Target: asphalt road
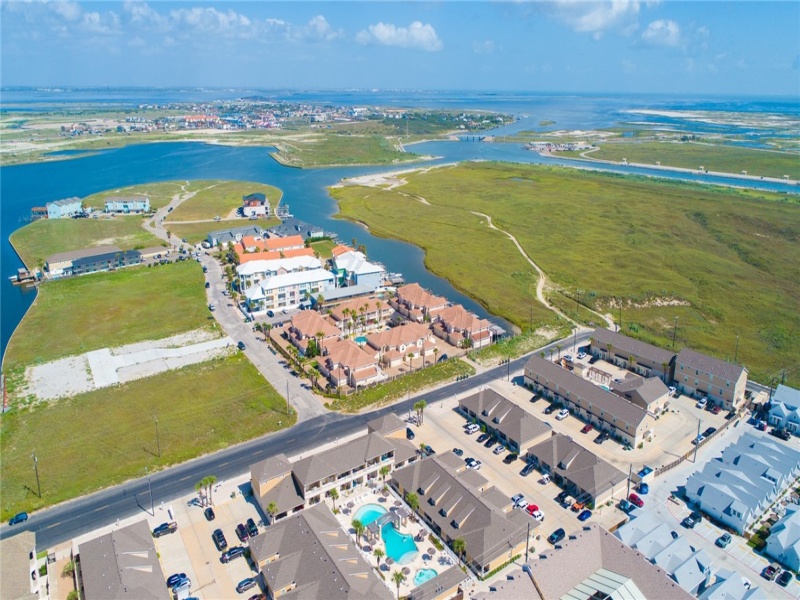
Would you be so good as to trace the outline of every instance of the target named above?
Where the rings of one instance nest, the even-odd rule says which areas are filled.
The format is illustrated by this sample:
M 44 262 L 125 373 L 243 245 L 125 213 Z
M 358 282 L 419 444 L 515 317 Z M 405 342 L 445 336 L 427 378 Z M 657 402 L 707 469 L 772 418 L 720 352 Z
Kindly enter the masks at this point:
M 130 481 L 32 514 L 24 524 L 10 527 L 5 523 L 0 530 L 0 540 L 25 530 L 36 532 L 38 548 L 47 548 L 141 511 L 149 512 L 151 505 L 148 484 L 152 487 L 153 504 L 167 503 L 194 491 L 196 482 L 206 475 L 213 474 L 220 480 L 226 480 L 248 472 L 251 464 L 282 452 L 288 454 L 298 454 L 364 429 L 368 421 L 391 412 L 402 414 L 409 412 L 416 401 L 424 397 L 429 404 L 473 390 L 522 369 L 527 360 L 525 356 L 463 380 L 450 383 L 437 389 L 371 412 L 355 415 L 328 413 L 310 418 L 288 429 L 264 436 L 169 468 L 146 477 Z M 560 343 L 566 348 L 575 339 L 571 336 L 569 340 L 557 341 L 537 351 L 546 350 Z M 578 344 L 589 339 L 590 331 L 577 335 Z

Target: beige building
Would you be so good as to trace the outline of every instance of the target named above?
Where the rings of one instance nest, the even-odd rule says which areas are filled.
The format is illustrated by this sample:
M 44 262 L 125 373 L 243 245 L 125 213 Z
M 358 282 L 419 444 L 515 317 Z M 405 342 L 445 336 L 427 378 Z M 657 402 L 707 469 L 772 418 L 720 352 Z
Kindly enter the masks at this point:
M 365 350 L 371 353 L 384 364 L 391 367 L 399 366 L 407 359 L 411 365 L 412 360 L 417 359 L 417 365 L 422 366 L 423 360 L 430 362 L 435 361 L 435 344 L 432 340 L 433 336 L 429 328 L 421 324 L 412 322 L 368 335 Z
M 472 348 L 479 348 L 492 344 L 491 322 L 485 319 L 481 319 L 460 305 L 453 305 L 436 313 L 436 321 L 433 326 L 433 330 L 436 335 L 454 346 L 461 347 L 465 345 Z
M 384 380 L 386 376 L 379 368 L 378 359 L 362 350 L 356 343 L 349 339 L 330 341 L 324 344 L 324 355 L 318 362 L 321 372 L 329 381 L 333 387 L 349 386 L 356 389 Z
M 747 379 L 747 372 L 744 367 L 703 354 L 684 347 L 678 354 L 675 363 L 674 379 L 675 385 L 682 393 L 700 398 L 707 397 L 709 401 L 720 405 L 727 410 L 736 410 L 744 404 Z
M 4 600 L 34 600 L 39 598 L 39 578 L 34 579 L 32 575 L 37 569 L 35 532 L 24 531 L 16 535 L 8 537 L 0 541 L 0 597 Z
M 591 337 L 590 354 L 646 378 L 653 377 L 659 377 L 667 385 L 671 380 L 674 363 L 675 353 L 604 328 L 596 328 Z
M 345 334 L 367 331 L 383 326 L 395 310 L 386 302 L 377 298 L 357 298 L 338 304 L 330 309 L 330 316 L 337 327 Z
M 391 305 L 401 314 L 409 319 L 421 322 L 425 320 L 433 320 L 435 314 L 447 307 L 449 303 L 446 298 L 433 295 L 416 283 L 412 283 L 399 287 L 396 292 L 396 296 L 390 300 Z

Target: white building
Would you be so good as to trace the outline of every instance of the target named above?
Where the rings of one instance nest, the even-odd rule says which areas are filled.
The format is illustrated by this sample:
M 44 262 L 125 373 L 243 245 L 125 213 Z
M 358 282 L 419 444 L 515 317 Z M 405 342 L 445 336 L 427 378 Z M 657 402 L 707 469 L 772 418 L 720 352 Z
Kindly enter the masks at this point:
M 764 552 L 788 569 L 800 573 L 800 506 L 789 504 L 786 508 L 786 512 L 782 518 L 772 526 Z
M 72 216 L 83 212 L 81 199 L 77 197 L 73 197 L 67 199 L 46 203 L 47 215 L 47 219 L 68 218 Z
M 255 260 L 239 265 L 236 269 L 242 291 L 245 291 L 269 277 L 299 271 L 315 269 L 321 269 L 321 261 L 313 256 L 298 256 L 300 257 L 284 258 L 269 260 Z
M 334 258 L 334 263 L 339 279 L 339 286 L 366 286 L 374 290 L 382 286 L 385 278 L 385 268 L 381 265 L 374 263 L 368 261 L 363 253 L 355 251 L 351 251 L 340 254 Z
M 262 280 L 245 291 L 246 304 L 250 312 L 260 312 L 269 310 L 292 309 L 299 307 L 300 303 L 310 298 L 318 296 L 335 287 L 335 279 L 333 274 L 326 270 L 319 268 L 292 272 L 270 276 Z
M 127 197 L 110 197 L 105 200 L 105 212 L 112 213 L 120 213 L 124 214 L 150 212 L 150 202 L 149 197 L 142 195 Z
M 777 386 L 772 398 L 772 406 L 769 411 L 768 422 L 773 426 L 784 429 L 795 434 L 800 434 L 800 391 L 781 384 Z

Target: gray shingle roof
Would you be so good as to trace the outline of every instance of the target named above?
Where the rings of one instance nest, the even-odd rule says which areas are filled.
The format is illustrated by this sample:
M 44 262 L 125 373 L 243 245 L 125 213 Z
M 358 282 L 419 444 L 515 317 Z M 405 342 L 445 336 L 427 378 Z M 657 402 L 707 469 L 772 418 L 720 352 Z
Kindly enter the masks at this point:
M 153 537 L 146 521 L 140 521 L 90 541 L 80 544 L 79 549 L 82 578 L 86 600 L 111 600 L 122 599 L 141 600 L 158 599 L 169 600 L 169 594 L 165 584 L 165 578 L 154 546 Z
M 638 399 L 647 406 L 658 400 L 668 393 L 668 389 L 660 378 L 656 377 L 651 377 L 646 379 L 633 375 L 625 378 L 622 382 L 611 381 L 610 385 L 611 389 L 619 395 L 630 397 L 632 399 Z
M 394 450 L 394 446 L 381 436 L 377 434 L 372 433 L 368 435 L 357 438 L 340 446 L 332 448 L 323 454 L 310 456 L 294 463 L 293 471 L 302 487 L 326 477 L 343 473 Z
M 305 500 L 302 495 L 302 491 L 298 486 L 296 481 L 292 476 L 287 476 L 281 480 L 267 491 L 260 500 L 261 507 L 268 507 L 273 501 L 276 506 L 278 514 L 288 511 L 304 504 Z
M 712 374 L 714 377 L 718 377 L 731 382 L 736 382 L 744 370 L 743 366 L 726 362 L 716 358 L 698 352 L 688 348 L 684 348 L 677 354 L 677 362 L 691 369 L 695 369 L 701 372 Z
M 260 482 L 265 482 L 273 478 L 290 473 L 292 470 L 292 466 L 285 454 L 281 453 L 254 464 L 250 466 L 251 476 Z
M 57 253 L 47 258 L 47 263 L 51 263 L 75 260 L 84 258 L 100 256 L 106 254 L 111 254 L 123 251 L 119 247 L 112 245 L 101 245 L 83 249 Z
M 340 528 L 336 519 L 324 503 L 321 503 L 268 527 L 264 533 L 250 539 L 248 543 L 253 557 L 257 563 L 276 556 L 274 561 L 266 564 L 261 571 L 262 575 L 272 591 L 294 584 L 294 589 L 280 597 L 289 600 L 312 598 L 370 600 L 391 600 L 393 595 L 357 550 L 349 536 Z
M 407 427 L 405 423 L 396 413 L 389 413 L 381 417 L 376 418 L 368 422 L 368 433 L 377 433 L 383 435 L 388 435 Z
M 35 532 L 24 531 L 16 535 L 3 539 L 0 543 L 0 598 L 7 600 L 32 600 L 39 597 L 30 592 L 30 562 L 29 553 L 35 549 Z
M 468 575 L 462 571 L 459 566 L 453 566 L 438 575 L 434 578 L 413 589 L 410 594 L 406 595 L 407 600 L 430 600 L 439 598 L 442 593 L 456 586 L 469 579 Z
M 492 389 L 483 389 L 476 393 L 459 401 L 459 405 L 470 410 L 493 428 L 501 432 L 523 448 L 536 439 L 550 434 L 552 430 L 540 420 Z
M 670 363 L 675 356 L 675 353 L 604 328 L 596 328 L 591 337 L 599 343 L 607 345 L 611 343 L 614 349 L 624 355 L 633 355 L 639 358 L 643 358 L 659 366 L 663 363 Z

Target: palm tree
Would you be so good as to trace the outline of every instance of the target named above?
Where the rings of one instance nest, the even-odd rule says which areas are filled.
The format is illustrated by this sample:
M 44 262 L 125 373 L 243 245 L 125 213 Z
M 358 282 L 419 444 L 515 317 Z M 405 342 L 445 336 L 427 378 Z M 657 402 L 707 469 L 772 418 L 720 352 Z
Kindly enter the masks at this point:
M 358 519 L 354 519 L 351 523 L 356 535 L 356 540 L 359 544 L 361 536 L 366 528 L 362 522 Z
M 406 492 L 405 496 L 405 500 L 407 504 L 412 511 L 416 511 L 419 506 L 419 499 L 416 493 L 410 492 Z
M 426 401 L 424 399 L 415 403 L 413 407 L 417 414 L 417 419 L 419 424 L 422 425 L 424 421 L 424 410 L 427 405 Z
M 433 351 L 434 355 L 434 363 L 438 362 L 437 360 L 437 356 L 439 352 L 438 348 L 434 347 Z
M 324 349 L 322 345 L 322 342 L 325 336 L 323 331 L 318 331 L 315 335 L 316 341 L 317 339 L 317 344 L 318 350 L 320 355 L 322 355 Z
M 204 494 L 201 494 L 201 489 L 205 487 L 202 480 L 198 481 L 195 485 L 195 489 L 198 494 L 198 496 L 203 498 L 202 499 L 201 504 L 205 505 L 205 498 Z
M 410 369 L 413 369 L 413 356 L 414 356 L 412 352 L 409 352 L 407 355 L 408 360 Z
M 400 571 L 395 571 L 392 575 L 392 579 L 397 587 L 397 596 L 399 600 L 400 594 L 400 585 L 404 582 L 406 578 L 404 574 Z
M 216 476 L 210 475 L 205 478 L 207 488 L 208 492 L 208 496 L 209 504 L 213 507 L 213 498 L 212 493 L 214 484 L 217 482 Z
M 273 501 L 268 504 L 266 511 L 270 519 L 270 523 L 274 522 L 274 518 L 278 511 L 277 504 Z
M 387 465 L 384 466 L 379 469 L 379 474 L 381 475 L 384 485 L 384 489 L 385 487 L 385 480 L 386 476 L 390 473 L 390 467 Z
M 608 362 L 611 362 L 613 365 L 613 348 L 614 348 L 613 344 L 609 343 L 607 346 Z
M 665 362 L 661 362 L 663 377 L 665 384 L 667 383 L 667 368 L 669 363 Z
M 329 493 L 329 497 L 332 499 L 334 507 L 334 511 L 336 508 L 336 501 L 339 497 L 338 491 L 334 488 L 335 489 L 331 489 Z
M 635 368 L 637 363 L 637 360 L 635 356 L 631 355 L 630 354 L 628 361 L 628 368 L 632 371 L 636 372 Z
M 382 558 L 385 554 L 383 550 L 380 548 L 375 548 L 375 549 L 373 553 L 377 560 L 377 566 L 379 566 Z
M 543 350 L 541 353 L 540 351 L 540 356 L 543 360 L 544 359 L 546 354 L 545 353 Z
M 554 350 L 555 349 L 551 348 L 549 350 L 550 358 L 551 362 L 552 361 L 552 357 L 554 353 Z
M 376 306 L 377 314 L 377 318 L 378 322 L 380 322 L 382 317 L 382 308 L 383 304 L 381 300 L 376 300 L 375 304 Z
M 466 546 L 465 541 L 461 538 L 456 538 L 452 543 L 452 548 L 459 558 L 460 562 L 462 560 L 462 556 L 466 554 Z
M 427 446 L 424 442 L 419 444 L 419 451 L 421 456 L 425 454 L 425 450 Z
M 558 355 L 558 359 L 560 362 L 561 358 L 561 352 L 563 348 L 563 345 L 559 344 L 557 345 Z

